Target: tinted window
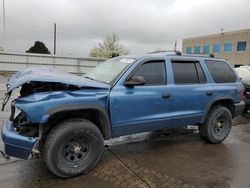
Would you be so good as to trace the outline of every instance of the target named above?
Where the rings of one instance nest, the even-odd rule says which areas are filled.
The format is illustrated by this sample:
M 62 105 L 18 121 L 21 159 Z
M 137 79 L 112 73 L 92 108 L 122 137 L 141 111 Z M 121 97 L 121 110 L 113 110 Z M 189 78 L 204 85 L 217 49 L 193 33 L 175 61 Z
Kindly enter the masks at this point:
M 206 80 L 206 78 L 202 69 L 199 63 L 200 62 L 193 62 L 177 61 L 173 61 L 172 64 L 174 76 L 175 84 L 189 84 L 204 83 Z
M 225 63 L 226 62 L 211 60 L 205 60 L 206 64 L 213 78 L 214 82 L 219 83 L 231 83 L 236 81 L 236 77 L 234 73 L 230 67 L 230 66 Z
M 245 41 L 243 42 L 238 42 L 237 45 L 237 51 L 246 51 L 246 42 Z
M 165 62 L 161 61 L 157 61 L 153 62 L 147 62 L 143 64 L 138 68 L 134 74 L 134 76 L 140 76 L 144 77 L 145 81 L 146 81 L 145 85 L 161 85 L 166 83 L 166 75 Z
M 202 68 L 200 64 L 197 62 L 195 64 L 198 76 L 199 82 L 200 83 L 205 83 L 206 82 L 206 78 Z

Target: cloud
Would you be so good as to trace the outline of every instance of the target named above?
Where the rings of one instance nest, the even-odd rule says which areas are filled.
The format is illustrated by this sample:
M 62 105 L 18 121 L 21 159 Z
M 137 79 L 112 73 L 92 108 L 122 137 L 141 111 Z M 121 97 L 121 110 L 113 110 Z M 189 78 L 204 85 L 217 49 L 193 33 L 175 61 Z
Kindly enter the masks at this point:
M 53 24 L 57 22 L 57 51 L 59 55 L 67 55 L 71 54 L 80 56 L 84 56 L 88 55 L 90 50 L 107 35 L 113 32 L 118 34 L 121 42 L 128 47 L 131 53 L 142 53 L 157 49 L 172 49 L 176 39 L 180 48 L 182 38 L 221 32 L 219 31 L 222 27 L 226 31 L 250 28 L 250 13 L 249 9 L 250 5 L 250 0 L 219 0 L 221 1 L 213 0 L 174 0 L 139 0 L 135 1 L 129 0 L 94 0 L 90 1 L 74 0 L 55 0 L 51 1 L 45 0 L 41 1 L 37 0 L 25 0 L 21 1 L 10 0 L 5 1 L 6 10 L 7 43 L 9 51 L 25 52 L 36 40 L 44 41 L 52 52 L 53 46 Z M 3 30 L 0 30 L 0 47 L 3 42 Z M 2 21 L 2 15 L 0 15 L 0 24 Z

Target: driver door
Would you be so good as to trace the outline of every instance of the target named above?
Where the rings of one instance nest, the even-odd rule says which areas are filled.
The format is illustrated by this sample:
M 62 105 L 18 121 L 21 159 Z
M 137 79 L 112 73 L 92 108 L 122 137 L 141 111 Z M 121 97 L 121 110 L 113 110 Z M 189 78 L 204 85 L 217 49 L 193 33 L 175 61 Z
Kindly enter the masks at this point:
M 145 80 L 145 85 L 124 86 L 124 83 L 119 83 L 115 85 L 110 94 L 110 98 L 109 102 L 111 119 L 113 135 L 115 137 L 129 134 L 134 133 L 157 130 L 163 128 L 170 127 L 170 114 L 168 108 L 168 100 L 170 96 L 168 92 L 166 68 L 165 60 L 159 60 L 155 61 L 146 61 L 138 65 L 136 69 L 130 75 L 127 79 L 135 76 L 142 76 Z

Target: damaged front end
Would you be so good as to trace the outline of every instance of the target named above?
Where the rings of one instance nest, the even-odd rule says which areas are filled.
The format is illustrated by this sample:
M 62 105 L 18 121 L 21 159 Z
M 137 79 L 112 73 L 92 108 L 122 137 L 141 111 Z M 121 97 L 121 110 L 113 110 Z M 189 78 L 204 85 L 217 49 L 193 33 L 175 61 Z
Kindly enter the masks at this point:
M 34 68 L 21 72 L 17 73 L 8 80 L 6 94 L 2 104 L 2 111 L 3 111 L 12 94 L 15 89 L 19 88 L 19 96 L 11 102 L 11 112 L 9 120 L 6 121 L 1 132 L 5 147 L 5 151 L 7 155 L 19 158 L 26 159 L 32 154 L 40 154 L 44 133 L 44 124 L 48 117 L 47 112 L 48 111 L 62 104 L 68 104 L 72 103 L 72 105 L 77 104 L 79 98 L 85 98 L 91 94 L 91 92 L 87 93 L 83 92 L 90 89 L 104 90 L 106 93 L 110 87 L 108 84 L 102 83 L 66 73 L 59 72 L 49 68 Z

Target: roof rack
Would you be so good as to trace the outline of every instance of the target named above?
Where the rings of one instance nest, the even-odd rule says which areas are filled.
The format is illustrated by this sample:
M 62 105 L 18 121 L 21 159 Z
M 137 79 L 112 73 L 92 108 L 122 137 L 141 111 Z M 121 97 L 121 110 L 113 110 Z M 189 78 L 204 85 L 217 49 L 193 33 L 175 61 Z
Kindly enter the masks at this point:
M 203 57 L 213 58 L 215 57 L 214 54 L 183 54 L 179 51 L 169 50 L 156 50 L 158 51 L 153 51 L 149 53 L 152 54 L 160 53 L 173 54 L 181 56 L 180 55 L 188 56 Z

